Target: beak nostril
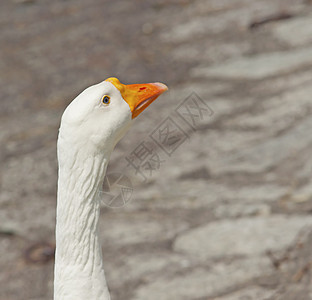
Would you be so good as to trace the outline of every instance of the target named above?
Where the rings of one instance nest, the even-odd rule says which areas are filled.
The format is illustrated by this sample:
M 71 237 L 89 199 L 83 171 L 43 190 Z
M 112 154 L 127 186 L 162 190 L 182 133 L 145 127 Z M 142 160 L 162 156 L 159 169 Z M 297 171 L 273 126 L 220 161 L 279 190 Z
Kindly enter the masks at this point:
M 140 90 L 141 91 L 146 89 L 146 87 L 140 87 L 139 91 Z

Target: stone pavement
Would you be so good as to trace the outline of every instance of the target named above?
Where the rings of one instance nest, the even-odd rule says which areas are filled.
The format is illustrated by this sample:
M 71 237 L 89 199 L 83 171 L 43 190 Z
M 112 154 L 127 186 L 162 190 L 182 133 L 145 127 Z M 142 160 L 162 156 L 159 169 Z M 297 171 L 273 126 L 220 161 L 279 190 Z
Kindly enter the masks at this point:
M 119 77 L 124 83 L 162 81 L 170 87 L 170 91 L 154 103 L 142 116 L 129 134 L 117 147 L 109 167 L 109 172 L 124 172 L 134 185 L 133 199 L 122 208 L 113 209 L 103 205 L 100 228 L 107 279 L 113 299 L 212 300 L 312 300 L 311 270 L 312 258 L 312 184 L 311 180 L 312 124 L 312 2 L 308 0 L 227 0 L 87 1 L 5 0 L 0 3 L 1 46 L 0 55 L 0 142 L 0 188 L 0 300 L 52 300 L 53 260 L 49 260 L 54 239 L 57 170 L 55 149 L 58 126 L 63 109 L 83 88 L 111 76 Z M 129 166 L 124 169 L 125 159 L 143 142 L 149 143 L 162 162 L 151 172 L 145 168 L 146 183 Z M 161 150 L 157 145 L 157 131 L 161 126 L 179 131 L 178 139 Z M 40 242 L 52 244 L 43 254 L 39 250 L 31 255 L 47 258 L 47 262 L 35 263 L 25 259 L 30 248 Z M 197 102 L 203 110 L 195 108 Z M 186 113 L 188 108 L 194 117 Z

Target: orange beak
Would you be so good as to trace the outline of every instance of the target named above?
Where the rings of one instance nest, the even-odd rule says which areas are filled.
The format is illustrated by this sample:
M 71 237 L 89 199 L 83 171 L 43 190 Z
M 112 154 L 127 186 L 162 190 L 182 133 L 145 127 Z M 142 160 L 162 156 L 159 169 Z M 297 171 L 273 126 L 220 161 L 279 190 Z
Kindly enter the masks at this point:
M 132 119 L 136 118 L 139 114 L 143 111 L 160 95 L 169 88 L 165 84 L 159 83 L 136 84 L 126 85 L 122 84 L 117 78 L 112 77 L 105 80 L 113 84 L 120 92 L 123 98 L 128 104 L 132 113 Z

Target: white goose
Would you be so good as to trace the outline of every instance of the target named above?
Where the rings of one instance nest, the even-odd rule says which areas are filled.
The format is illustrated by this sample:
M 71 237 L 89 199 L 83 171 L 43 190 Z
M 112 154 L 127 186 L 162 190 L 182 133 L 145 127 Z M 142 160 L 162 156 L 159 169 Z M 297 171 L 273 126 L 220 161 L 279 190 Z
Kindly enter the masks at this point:
M 75 98 L 66 109 L 62 117 L 58 140 L 58 156 L 59 170 L 57 204 L 56 243 L 54 293 L 54 300 L 109 300 L 110 297 L 105 278 L 102 259 L 102 251 L 98 233 L 98 224 L 100 208 L 100 203 L 97 195 L 104 179 L 107 165 L 113 148 L 130 127 L 134 119 L 162 93 L 168 89 L 163 83 L 138 84 L 128 85 L 121 84 L 117 78 L 109 78 L 104 81 L 88 88 Z

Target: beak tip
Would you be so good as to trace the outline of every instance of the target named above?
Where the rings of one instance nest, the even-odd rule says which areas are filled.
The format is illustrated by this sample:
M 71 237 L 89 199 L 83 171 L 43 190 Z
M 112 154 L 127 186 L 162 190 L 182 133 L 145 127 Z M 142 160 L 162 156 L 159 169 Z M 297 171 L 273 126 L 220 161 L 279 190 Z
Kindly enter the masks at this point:
M 164 92 L 168 90 L 168 87 L 164 84 L 159 82 L 155 82 L 154 85 L 158 86 L 161 90 L 161 92 Z

